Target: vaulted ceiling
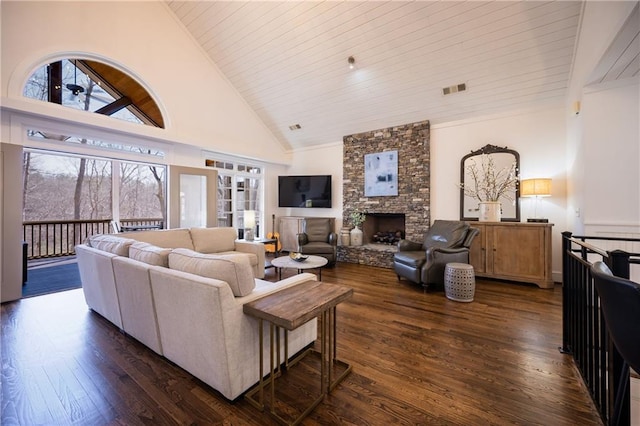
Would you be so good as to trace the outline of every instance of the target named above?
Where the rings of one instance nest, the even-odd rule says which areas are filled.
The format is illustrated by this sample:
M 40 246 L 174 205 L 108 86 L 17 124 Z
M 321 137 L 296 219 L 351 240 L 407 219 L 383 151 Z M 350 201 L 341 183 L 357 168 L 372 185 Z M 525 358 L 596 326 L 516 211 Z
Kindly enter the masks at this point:
M 564 104 L 570 75 L 582 8 L 582 2 L 507 1 L 503 2 L 456 1 L 324 2 L 269 2 L 167 1 L 168 6 L 239 93 L 285 147 L 294 149 L 340 141 L 345 135 L 423 120 L 439 123 L 533 106 Z M 467 90 L 444 95 L 443 88 L 464 83 Z M 354 70 L 348 68 L 350 55 L 355 59 Z

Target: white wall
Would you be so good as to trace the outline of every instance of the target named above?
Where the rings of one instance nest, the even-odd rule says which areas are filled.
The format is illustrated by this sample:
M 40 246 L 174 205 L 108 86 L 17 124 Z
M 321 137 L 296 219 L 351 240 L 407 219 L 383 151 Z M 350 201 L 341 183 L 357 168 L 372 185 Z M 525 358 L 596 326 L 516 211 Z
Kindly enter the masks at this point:
M 583 178 L 585 191 L 584 202 L 582 211 L 583 231 L 581 235 L 632 238 L 640 238 L 640 132 L 638 118 L 640 114 L 640 79 L 635 79 L 635 83 L 612 87 L 598 87 L 585 90 L 581 115 L 583 115 L 582 152 L 585 167 Z M 618 249 L 633 253 L 640 253 L 640 243 L 600 241 L 597 246 L 606 250 Z M 640 265 L 631 265 L 630 278 L 636 282 L 640 281 Z
M 538 206 L 538 216 L 546 217 L 553 225 L 553 266 L 554 280 L 560 281 L 561 265 L 561 232 L 566 230 L 566 175 L 565 171 L 566 159 L 566 134 L 564 109 L 560 107 L 555 109 L 524 111 L 510 115 L 502 115 L 479 117 L 474 119 L 431 126 L 431 199 L 432 219 L 456 219 L 460 218 L 459 190 L 457 186 L 460 176 L 460 161 L 463 156 L 486 145 L 491 144 L 516 150 L 520 155 L 520 175 L 523 179 L 537 177 L 552 177 L 552 196 L 541 200 Z M 534 199 L 521 198 L 521 220 L 525 222 L 528 217 L 534 217 Z
M 640 87 L 637 80 L 634 85 L 585 92 L 583 96 L 582 111 L 584 127 L 583 136 L 586 170 L 584 180 L 589 196 L 585 198 L 583 213 L 584 221 L 587 231 L 590 225 L 606 223 L 614 225 L 619 224 L 629 224 L 640 225 L 640 136 L 638 119 L 640 115 L 639 103 Z
M 49 117 L 68 118 L 103 129 L 120 130 L 166 141 L 183 143 L 195 146 L 269 161 L 286 162 L 288 158 L 285 148 L 281 145 L 178 22 L 163 2 L 129 2 L 1 1 L 1 58 L 0 91 L 2 97 L 3 113 L 16 110 Z M 35 69 L 47 62 L 69 56 L 99 60 L 125 70 L 140 81 L 154 96 L 165 114 L 166 130 L 122 122 L 106 117 L 81 111 L 67 111 L 59 106 L 22 98 L 21 94 L 26 80 Z

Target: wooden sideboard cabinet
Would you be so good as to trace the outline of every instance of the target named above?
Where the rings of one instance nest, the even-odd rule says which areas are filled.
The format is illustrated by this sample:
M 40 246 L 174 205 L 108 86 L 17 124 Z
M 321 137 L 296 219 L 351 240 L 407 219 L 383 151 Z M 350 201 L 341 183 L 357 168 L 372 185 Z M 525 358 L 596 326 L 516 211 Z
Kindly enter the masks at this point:
M 278 221 L 278 227 L 282 251 L 295 252 L 298 250 L 297 239 L 297 234 L 303 232 L 303 220 L 308 217 L 294 216 L 281 216 Z M 335 222 L 335 218 L 328 218 L 332 220 L 333 225 Z
M 552 246 L 551 242 L 552 224 L 544 223 L 490 222 L 470 222 L 471 226 L 479 229 L 480 233 L 473 241 L 470 251 L 470 262 L 474 267 L 476 276 L 501 279 L 522 282 L 534 283 L 541 288 L 554 288 L 551 269 L 552 257 Z

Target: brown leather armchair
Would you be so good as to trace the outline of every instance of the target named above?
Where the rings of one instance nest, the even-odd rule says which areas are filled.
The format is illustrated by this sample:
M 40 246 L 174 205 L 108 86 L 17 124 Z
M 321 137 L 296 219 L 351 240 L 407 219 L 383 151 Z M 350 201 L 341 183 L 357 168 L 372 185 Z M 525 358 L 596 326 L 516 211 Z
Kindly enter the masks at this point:
M 337 245 L 338 237 L 334 230 L 334 222 L 333 218 L 304 218 L 302 225 L 302 233 L 297 234 L 298 242 L 298 252 L 310 255 L 316 255 L 324 257 L 328 260 L 330 266 L 336 263 L 337 255 Z
M 398 251 L 394 256 L 394 268 L 399 280 L 403 277 L 410 281 L 420 284 L 426 289 L 432 286 L 442 286 L 444 282 L 444 272 L 446 264 L 450 262 L 469 263 L 469 248 L 474 238 L 480 231 L 476 228 L 472 228 L 465 222 L 460 221 L 436 220 L 427 232 L 422 244 L 402 239 L 398 244 Z

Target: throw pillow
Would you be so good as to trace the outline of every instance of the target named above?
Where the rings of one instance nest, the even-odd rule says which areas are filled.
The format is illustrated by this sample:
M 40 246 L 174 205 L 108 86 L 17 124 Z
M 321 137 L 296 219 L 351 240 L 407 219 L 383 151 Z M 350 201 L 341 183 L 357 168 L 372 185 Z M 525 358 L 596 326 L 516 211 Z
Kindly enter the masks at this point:
M 231 251 L 235 250 L 235 241 L 237 237 L 236 229 L 232 227 L 215 227 L 213 228 L 190 228 L 191 236 L 195 251 L 202 253 L 216 253 L 226 251 Z
M 117 255 L 127 257 L 129 256 L 129 247 L 137 241 L 131 239 L 118 237 L 108 234 L 98 234 L 88 237 L 87 244 L 91 247 Z
M 137 241 L 144 242 L 160 247 L 167 248 L 182 248 L 193 249 L 194 247 L 189 229 L 185 228 L 175 228 L 171 229 L 155 230 L 143 231 L 139 231 L 120 234 L 128 238 L 132 238 Z
M 255 281 L 253 275 L 253 270 L 250 264 L 248 257 L 241 254 L 233 255 L 219 255 L 198 253 L 187 249 L 174 249 L 169 255 L 169 268 L 227 282 L 235 297 L 245 296 L 251 293 L 255 287 Z
M 157 266 L 168 267 L 168 257 L 172 249 L 159 247 L 145 242 L 135 242 L 129 248 L 129 257 L 134 260 L 140 261 L 148 264 Z

